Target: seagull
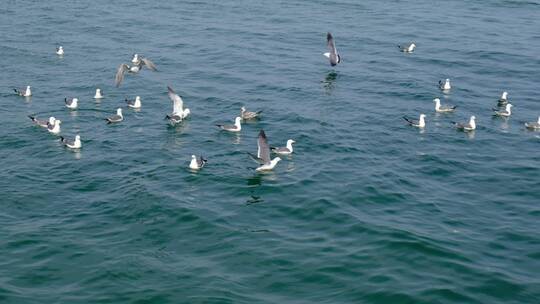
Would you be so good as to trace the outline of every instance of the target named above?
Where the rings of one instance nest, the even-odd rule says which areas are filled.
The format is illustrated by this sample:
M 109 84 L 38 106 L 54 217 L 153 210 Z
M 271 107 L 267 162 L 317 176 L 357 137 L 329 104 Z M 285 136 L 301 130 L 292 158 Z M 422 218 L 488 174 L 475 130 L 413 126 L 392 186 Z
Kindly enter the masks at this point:
M 56 54 L 61 56 L 64 55 L 64 50 L 62 46 L 58 46 L 56 49 Z
M 499 106 L 500 105 L 504 105 L 508 103 L 508 101 L 507 97 L 508 93 L 505 91 L 504 91 L 498 101 Z
M 132 63 L 136 65 L 140 63 L 141 60 L 140 59 L 138 54 L 136 52 L 133 56 L 133 57 L 131 61 Z
M 476 125 L 475 121 L 476 117 L 474 116 L 475 115 L 471 116 L 468 123 L 462 123 L 452 122 L 457 129 L 465 131 L 472 131 L 476 129 Z
M 249 111 L 248 112 L 244 106 L 242 106 L 241 109 L 241 117 L 243 120 L 247 120 L 254 119 L 258 118 L 262 111 L 253 112 Z
M 494 116 L 509 117 L 511 114 L 511 109 L 513 106 L 513 105 L 508 103 L 505 108 L 504 110 L 500 110 L 495 108 L 491 109 L 494 111 Z
M 196 157 L 195 155 L 192 155 L 192 158 L 189 167 L 193 170 L 198 170 L 202 168 L 207 162 L 207 159 L 204 159 L 203 156 Z
M 141 103 L 140 96 L 136 96 L 135 100 L 128 100 L 126 97 L 125 101 L 129 107 L 137 109 L 141 108 Z
M 538 130 L 540 129 L 540 117 L 539 115 L 537 122 L 527 122 L 525 123 L 525 127 L 529 129 Z
M 447 91 L 451 89 L 450 81 L 451 80 L 447 79 L 443 82 L 441 79 L 439 82 L 439 88 L 444 91 Z
M 25 97 L 30 97 L 32 94 L 31 90 L 31 86 L 27 86 L 26 89 L 13 89 L 17 95 Z
M 55 119 L 53 124 L 48 125 L 48 131 L 51 133 L 56 134 L 60 133 L 61 129 L 60 128 L 60 124 L 63 123 L 59 120 Z
M 398 45 L 398 48 L 403 52 L 408 53 L 412 53 L 414 50 L 416 46 L 414 42 L 413 42 L 406 44 L 402 45 Z
M 94 99 L 99 99 L 103 98 L 101 91 L 101 89 L 97 88 L 95 94 Z
M 76 109 L 78 106 L 78 98 L 65 98 L 65 106 L 70 109 Z
M 181 97 L 177 94 L 175 92 L 169 85 L 168 88 L 168 95 L 170 99 L 173 103 L 173 112 L 170 114 L 166 115 L 166 119 L 168 119 L 171 123 L 175 124 L 180 122 L 187 117 L 190 113 L 190 112 L 189 108 L 184 109 L 183 106 L 183 101 Z
M 332 34 L 328 32 L 327 35 L 327 45 L 329 49 L 329 52 L 322 54 L 325 56 L 329 59 L 331 66 L 335 66 L 339 63 L 341 62 L 341 58 L 336 49 L 334 41 Z
M 80 149 L 82 146 L 81 140 L 79 135 L 76 135 L 74 140 L 72 141 L 69 140 L 61 136 L 60 137 L 60 141 L 67 147 L 71 149 Z
M 233 132 L 240 132 L 241 130 L 241 122 L 242 118 L 240 117 L 236 117 L 235 120 L 235 124 L 233 125 L 228 125 L 216 124 L 216 126 L 217 126 L 223 130 Z
M 424 128 L 425 126 L 425 119 L 426 115 L 424 114 L 420 114 L 418 121 L 410 119 L 405 116 L 403 117 L 407 122 L 410 126 L 412 126 L 420 128 Z
M 288 155 L 293 153 L 293 148 L 292 144 L 296 143 L 295 142 L 294 140 L 290 139 L 288 141 L 287 139 L 286 147 L 271 147 L 272 152 L 276 153 L 277 154 Z
M 269 149 L 267 138 L 263 130 L 261 130 L 258 136 L 258 152 L 256 156 L 249 153 L 249 154 L 254 160 L 260 164 L 260 166 L 256 168 L 256 171 L 265 171 L 272 170 L 275 166 L 282 159 L 279 157 L 275 157 L 274 159 L 270 159 L 270 147 Z
M 38 126 L 45 128 L 48 128 L 49 126 L 53 126 L 56 119 L 55 118 L 51 116 L 48 121 L 42 120 L 37 120 L 35 116 L 29 115 L 28 117 Z
M 131 66 L 127 64 L 121 64 L 118 69 L 116 75 L 115 80 L 115 84 L 118 88 L 123 80 L 125 72 L 133 73 L 137 73 L 141 70 L 143 66 L 147 66 L 148 69 L 155 71 L 157 71 L 157 69 L 154 63 L 148 59 L 146 58 L 141 58 L 140 62 Z
M 115 123 L 117 123 L 123 121 L 122 109 L 120 108 L 118 108 L 116 114 L 104 119 L 106 120 L 108 124 Z
M 452 112 L 458 107 L 456 106 L 441 105 L 440 100 L 439 98 L 435 98 L 433 101 L 435 102 L 435 111 L 441 113 L 445 113 Z

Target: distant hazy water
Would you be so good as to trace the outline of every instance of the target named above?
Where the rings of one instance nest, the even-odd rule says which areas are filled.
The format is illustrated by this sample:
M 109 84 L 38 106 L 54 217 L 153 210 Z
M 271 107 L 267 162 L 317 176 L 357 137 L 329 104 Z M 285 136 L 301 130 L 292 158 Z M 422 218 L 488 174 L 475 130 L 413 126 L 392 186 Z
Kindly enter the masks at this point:
M 0 303 L 540 303 L 540 133 L 524 131 L 523 124 L 540 116 L 539 88 L 540 70 L 540 2 L 534 1 L 161 1 L 1 1 L 0 5 L 0 120 Z M 255 152 L 257 132 L 264 128 L 272 145 L 284 145 L 288 138 L 297 140 L 295 155 L 284 158 L 273 173 L 257 174 L 245 152 Z M 79 154 L 63 149 L 53 136 L 31 125 L 27 114 L 61 118 L 64 137 L 81 133 L 83 148 Z M 117 65 L 128 60 L 135 51 L 153 60 L 160 70 L 127 77 L 119 90 L 112 86 Z M 170 84 L 182 95 L 193 116 L 181 126 L 170 128 L 162 118 L 172 110 L 165 87 Z M 265 112 L 260 122 L 247 124 L 239 135 L 219 133 L 214 123 L 231 123 L 242 105 Z M 432 98 L 441 96 L 435 84 L 440 79 L 451 78 L 454 88 L 442 102 L 459 105 L 453 115 L 434 115 Z M 134 95 L 141 95 L 143 107 L 139 113 L 125 108 L 125 122 L 109 127 L 101 120 Z M 503 90 L 508 90 L 515 112 L 509 120 L 492 119 L 490 110 Z M 323 56 L 326 31 L 333 32 L 344 63 L 332 70 Z M 469 136 L 452 129 L 450 121 L 466 121 L 470 115 L 477 115 L 478 130 Z M 422 133 L 403 124 L 402 115 L 414 116 L 426 112 L 428 128 Z M 210 163 L 198 174 L 186 170 L 191 154 L 205 154 Z M 31 84 L 35 94 L 28 102 L 11 94 L 11 88 Z M 80 98 L 80 110 L 71 113 L 62 105 L 64 96 Z M 419 46 L 414 54 L 399 53 L 396 44 L 413 41 Z M 98 104 L 92 98 L 95 87 L 101 87 L 106 97 Z M 67 55 L 60 59 L 53 53 L 56 45 L 63 44 Z

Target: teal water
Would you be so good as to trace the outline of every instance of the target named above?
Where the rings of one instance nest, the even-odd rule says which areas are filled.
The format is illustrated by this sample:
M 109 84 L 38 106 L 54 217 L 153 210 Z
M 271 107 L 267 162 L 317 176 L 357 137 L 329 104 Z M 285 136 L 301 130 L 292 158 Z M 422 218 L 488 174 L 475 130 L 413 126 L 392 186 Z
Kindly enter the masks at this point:
M 536 120 L 540 112 L 537 83 L 540 78 L 540 3 L 536 1 L 294 1 L 159 1 L 6 1 L 0 3 L 0 52 L 3 62 L 0 77 L 0 160 L 0 303 L 538 303 L 540 298 L 540 154 L 540 133 L 525 131 L 523 122 Z M 272 145 L 283 145 L 288 138 L 297 140 L 295 155 L 283 159 L 272 173 L 258 174 L 245 152 L 256 152 L 256 136 L 264 128 Z M 33 126 L 26 116 L 34 113 L 43 118 L 52 115 L 62 120 L 62 135 L 70 138 L 80 132 L 84 145 L 79 154 L 64 149 L 55 137 Z M 127 77 L 119 89 L 112 87 L 116 67 L 136 52 L 148 56 L 160 70 Z M 220 133 L 213 124 L 232 121 L 242 105 L 265 112 L 261 121 L 247 124 L 239 135 Z M 165 86 L 173 86 L 191 110 L 192 117 L 179 127 L 169 127 L 162 118 L 172 110 Z M 141 95 L 143 106 L 139 113 L 125 108 L 125 122 L 110 127 L 101 120 L 134 95 Z M 503 90 L 507 90 L 515 111 L 509 120 L 491 118 L 491 110 Z M 324 56 L 326 31 L 332 31 L 344 62 L 333 70 Z M 472 135 L 453 130 L 450 121 L 464 121 L 475 114 L 479 127 Z M 432 99 L 437 96 L 459 108 L 454 115 L 434 115 Z M 404 125 L 402 115 L 416 116 L 422 111 L 428 115 L 424 133 Z M 210 161 L 200 173 L 186 170 L 192 153 L 203 153 Z M 11 89 L 31 84 L 35 95 L 29 100 L 12 95 Z M 65 96 L 79 97 L 81 109 L 70 113 L 62 103 Z M 414 54 L 401 54 L 395 45 L 413 40 L 419 46 Z M 436 81 L 450 77 L 454 87 L 449 95 L 441 95 Z M 92 97 L 96 87 L 101 87 L 106 97 L 97 104 Z M 53 53 L 59 43 L 67 50 L 63 59 Z

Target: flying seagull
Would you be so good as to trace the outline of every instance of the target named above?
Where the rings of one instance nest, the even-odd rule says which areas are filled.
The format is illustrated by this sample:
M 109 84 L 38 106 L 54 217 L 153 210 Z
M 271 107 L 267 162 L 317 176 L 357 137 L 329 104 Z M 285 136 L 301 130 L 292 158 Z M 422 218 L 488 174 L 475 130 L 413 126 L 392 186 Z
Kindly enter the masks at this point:
M 65 98 L 65 106 L 70 109 L 76 109 L 78 106 L 78 98 Z
M 275 157 L 274 159 L 270 159 L 270 150 L 265 132 L 261 130 L 258 136 L 258 152 L 256 156 L 250 153 L 249 154 L 256 162 L 260 164 L 260 166 L 256 168 L 256 171 L 265 171 L 272 170 L 281 159 L 280 157 Z
M 526 122 L 525 125 L 526 128 L 534 130 L 539 130 L 540 128 L 540 116 L 539 116 L 537 121 L 535 122 Z
M 439 98 L 435 98 L 433 101 L 435 102 L 435 111 L 439 113 L 443 113 L 454 112 L 457 107 L 458 106 L 441 105 L 441 102 Z
M 13 89 L 17 95 L 25 97 L 30 97 L 32 94 L 31 90 L 31 86 L 27 86 L 26 89 Z
M 325 56 L 329 59 L 331 66 L 335 66 L 339 63 L 341 62 L 341 58 L 336 49 L 334 40 L 332 34 L 328 32 L 327 35 L 327 44 L 329 51 L 330 52 L 324 53 L 324 57 Z
M 425 126 L 425 119 L 426 115 L 424 114 L 420 114 L 419 119 L 417 120 L 410 119 L 405 116 L 402 117 L 407 121 L 407 123 L 411 126 L 420 128 L 424 128 Z
M 450 80 L 449 79 L 445 79 L 444 83 L 441 79 L 439 82 L 439 88 L 444 91 L 449 91 L 451 88 Z
M 141 108 L 141 103 L 140 96 L 135 96 L 137 97 L 133 100 L 130 100 L 126 98 L 125 101 L 128 106 L 128 107 L 132 108 L 137 109 Z
M 80 149 L 82 146 L 81 142 L 80 137 L 79 135 L 76 135 L 74 140 L 72 141 L 65 138 L 61 136 L 60 139 L 61 142 L 67 147 L 71 149 Z
M 277 154 L 288 155 L 293 153 L 293 148 L 292 144 L 296 143 L 295 142 L 294 140 L 290 139 L 288 139 L 285 147 L 271 147 L 272 152 L 273 152 Z
M 247 120 L 254 119 L 258 118 L 262 111 L 253 112 L 249 111 L 248 112 L 244 106 L 242 106 L 241 109 L 241 117 L 243 120 Z
M 231 132 L 240 132 L 241 130 L 241 122 L 242 118 L 240 117 L 236 117 L 235 120 L 235 124 L 233 125 L 227 125 L 217 124 L 215 125 L 223 130 Z
M 54 119 L 56 118 L 51 116 L 48 121 L 42 120 L 38 120 L 35 116 L 29 115 L 28 117 L 38 126 L 45 128 L 49 128 L 49 126 L 53 126 L 56 119 Z
M 196 157 L 198 156 L 192 155 L 192 158 L 189 167 L 193 170 L 198 170 L 202 168 L 207 162 L 207 158 L 206 160 L 203 156 Z
M 146 58 L 141 58 L 141 59 L 138 64 L 135 64 L 131 66 L 127 64 L 121 64 L 118 69 L 116 75 L 115 79 L 115 83 L 116 87 L 119 87 L 123 80 L 124 76 L 126 72 L 131 73 L 137 73 L 141 70 L 143 66 L 145 66 L 149 69 L 154 71 L 158 71 L 154 63 L 148 59 Z
M 169 85 L 168 88 L 168 95 L 170 99 L 173 103 L 173 112 L 170 114 L 166 115 L 166 119 L 168 119 L 171 123 L 175 124 L 180 122 L 187 117 L 190 113 L 190 112 L 189 108 L 184 109 L 183 106 L 183 101 L 181 97 L 177 94 L 175 92 Z
M 462 123 L 452 122 L 457 129 L 464 131 L 472 131 L 476 129 L 476 125 L 475 121 L 476 117 L 473 115 L 472 117 L 471 115 L 469 122 L 467 123 Z
M 104 119 L 107 121 L 107 124 L 116 123 L 123 121 L 122 109 L 120 108 L 118 108 L 116 114 Z
M 495 108 L 491 109 L 494 111 L 494 116 L 509 117 L 511 114 L 511 109 L 513 106 L 512 104 L 508 103 L 506 105 L 504 110 L 500 110 Z
M 399 50 L 406 53 L 412 53 L 414 50 L 416 46 L 414 42 L 410 42 L 412 43 L 402 44 L 404 45 L 398 45 Z

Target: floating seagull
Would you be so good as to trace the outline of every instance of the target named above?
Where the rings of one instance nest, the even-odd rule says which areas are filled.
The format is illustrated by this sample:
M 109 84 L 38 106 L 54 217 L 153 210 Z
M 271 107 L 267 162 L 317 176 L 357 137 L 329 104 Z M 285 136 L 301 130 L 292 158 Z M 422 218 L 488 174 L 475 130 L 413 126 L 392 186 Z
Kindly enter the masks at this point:
M 336 49 L 333 37 L 331 33 L 327 33 L 327 45 L 328 47 L 330 52 L 324 53 L 324 57 L 325 56 L 329 59 L 331 66 L 335 66 L 339 63 L 341 62 L 341 58 Z
M 123 121 L 122 109 L 120 108 L 118 108 L 116 114 L 104 119 L 106 120 L 108 124 L 115 123 L 117 123 Z
M 505 91 L 504 91 L 498 101 L 499 105 L 504 105 L 508 103 L 508 101 L 507 97 L 508 93 Z
M 38 120 L 35 116 L 29 115 L 28 117 L 37 125 L 44 128 L 49 128 L 49 126 L 53 126 L 56 119 L 55 118 L 51 116 L 48 121 L 42 120 Z
M 441 79 L 439 82 L 439 88 L 444 91 L 447 91 L 451 89 L 450 81 L 451 80 L 447 79 L 443 82 Z
M 17 95 L 25 97 L 30 97 L 32 95 L 31 88 L 30 86 L 27 86 L 26 89 L 13 89 Z
M 56 54 L 61 56 L 64 55 L 64 50 L 62 46 L 58 46 L 56 49 Z
M 475 115 L 471 116 L 468 123 L 462 123 L 452 122 L 457 129 L 465 131 L 472 131 L 476 129 L 476 125 L 475 121 L 476 117 L 474 116 Z
M 63 123 L 59 120 L 55 119 L 53 124 L 50 124 L 48 127 L 48 131 L 51 133 L 56 134 L 60 133 L 61 129 L 60 128 L 60 124 Z
M 398 48 L 403 52 L 408 53 L 412 53 L 414 50 L 416 46 L 414 42 L 413 42 L 411 43 L 410 43 L 402 45 L 398 45 Z
M 141 108 L 141 103 L 140 96 L 136 96 L 135 100 L 128 100 L 126 97 L 125 101 L 129 107 L 137 109 Z
M 67 147 L 71 149 L 80 149 L 82 146 L 81 140 L 79 135 L 76 135 L 74 140 L 72 141 L 69 140 L 61 136 L 60 137 L 60 141 Z
M 216 124 L 216 126 L 217 126 L 223 130 L 233 132 L 240 132 L 241 130 L 241 122 L 242 118 L 240 117 L 236 117 L 235 120 L 235 124 L 233 125 L 228 125 Z
M 97 88 L 95 94 L 94 99 L 99 99 L 103 98 L 101 91 L 101 89 Z
M 147 66 L 149 70 L 157 71 L 155 64 L 148 59 L 146 58 L 141 58 L 140 62 L 137 64 L 130 66 L 127 64 L 121 64 L 118 69 L 116 75 L 115 80 L 115 84 L 118 88 L 123 80 L 125 72 L 133 73 L 137 73 L 141 70 L 143 66 Z
M 294 140 L 290 139 L 288 141 L 287 139 L 286 147 L 271 147 L 272 152 L 279 154 L 286 155 L 292 154 L 293 152 L 293 148 L 292 144 L 296 143 L 295 142 Z
M 195 155 L 192 155 L 192 158 L 189 167 L 191 168 L 189 169 L 197 170 L 201 169 L 207 162 L 207 159 L 204 159 L 203 156 L 196 157 Z
M 435 102 L 435 111 L 440 113 L 444 113 L 453 112 L 457 107 L 458 106 L 441 105 L 441 102 L 439 98 L 435 98 L 433 101 Z
M 540 129 L 540 117 L 539 115 L 537 122 L 526 122 L 525 125 L 526 128 L 536 130 Z
M 241 117 L 243 120 L 247 120 L 254 119 L 258 118 L 262 111 L 253 112 L 249 111 L 248 112 L 244 106 L 242 106 L 241 109 Z
M 270 159 L 270 147 L 269 149 L 267 138 L 263 130 L 261 130 L 258 136 L 258 151 L 257 156 L 248 153 L 254 160 L 261 165 L 255 171 L 263 171 L 272 170 L 275 166 L 281 159 L 280 157 L 275 157 L 274 159 Z
M 76 109 L 78 106 L 78 98 L 65 98 L 65 106 L 70 109 Z
M 495 112 L 494 113 L 495 116 L 508 117 L 511 115 L 511 109 L 513 106 L 514 105 L 507 103 L 504 110 L 500 110 L 495 108 L 491 109 Z
M 183 101 L 181 97 L 177 94 L 175 92 L 169 85 L 168 88 L 168 95 L 170 99 L 173 103 L 173 112 L 170 114 L 166 115 L 166 119 L 168 119 L 171 123 L 175 124 L 180 122 L 187 117 L 190 113 L 190 112 L 189 108 L 184 109 L 183 106 Z
M 420 128 L 424 128 L 425 126 L 425 119 L 426 115 L 421 113 L 418 120 L 414 120 L 410 119 L 405 116 L 403 117 L 407 122 L 410 126 L 412 126 Z

